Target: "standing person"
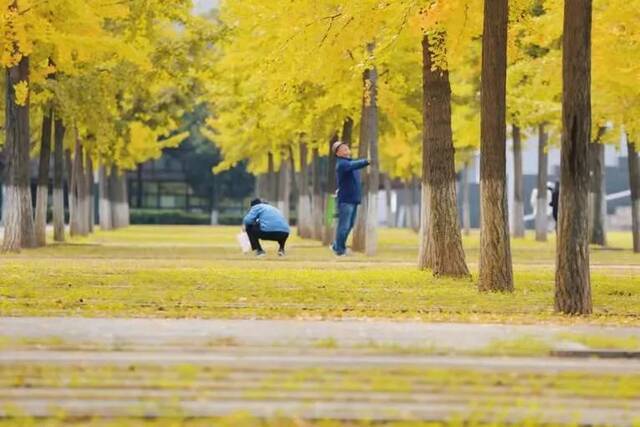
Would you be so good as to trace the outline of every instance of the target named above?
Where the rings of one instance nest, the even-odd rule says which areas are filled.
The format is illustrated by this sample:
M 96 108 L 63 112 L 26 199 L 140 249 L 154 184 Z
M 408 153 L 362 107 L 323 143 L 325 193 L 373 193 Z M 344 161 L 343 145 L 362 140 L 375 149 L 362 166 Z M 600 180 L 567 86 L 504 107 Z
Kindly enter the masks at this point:
M 337 182 L 338 224 L 336 228 L 336 238 L 331 248 L 337 256 L 344 256 L 346 253 L 346 242 L 349 235 L 355 224 L 358 206 L 361 202 L 361 198 L 362 190 L 359 170 L 369 165 L 369 161 L 365 159 L 352 160 L 349 146 L 338 140 L 332 147 L 332 151 L 337 156 L 336 168 Z
M 283 214 L 276 208 L 257 198 L 251 202 L 251 208 L 244 218 L 243 223 L 244 228 L 250 240 L 252 249 L 257 257 L 264 257 L 266 253 L 261 246 L 260 240 L 275 241 L 279 244 L 278 256 L 285 256 L 285 244 L 289 236 L 290 230 L 289 225 Z

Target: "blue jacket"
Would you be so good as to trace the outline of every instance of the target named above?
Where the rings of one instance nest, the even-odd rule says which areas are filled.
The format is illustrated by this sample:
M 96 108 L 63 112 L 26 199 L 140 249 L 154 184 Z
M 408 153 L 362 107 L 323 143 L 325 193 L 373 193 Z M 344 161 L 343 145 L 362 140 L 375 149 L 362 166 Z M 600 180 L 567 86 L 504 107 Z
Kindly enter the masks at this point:
M 338 194 L 337 199 L 338 203 L 343 203 L 360 204 L 362 195 L 360 174 L 359 170 L 369 165 L 369 161 L 365 159 L 354 160 L 347 158 L 337 157 L 336 167 Z
M 290 231 L 289 225 L 280 211 L 276 208 L 265 203 L 261 203 L 252 207 L 243 220 L 244 225 L 247 226 L 258 223 L 261 231 L 266 232 L 284 232 L 289 233 Z

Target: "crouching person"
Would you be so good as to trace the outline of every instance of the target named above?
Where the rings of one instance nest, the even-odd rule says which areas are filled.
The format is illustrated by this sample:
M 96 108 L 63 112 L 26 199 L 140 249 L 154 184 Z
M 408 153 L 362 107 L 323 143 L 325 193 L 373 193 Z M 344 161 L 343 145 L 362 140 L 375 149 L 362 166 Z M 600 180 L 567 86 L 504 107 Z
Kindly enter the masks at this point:
M 281 212 L 276 208 L 266 203 L 259 199 L 254 199 L 251 203 L 251 208 L 244 218 L 243 223 L 244 228 L 250 240 L 251 246 L 257 257 L 262 257 L 266 255 L 260 243 L 260 240 L 273 241 L 277 241 L 279 245 L 278 256 L 285 256 L 285 245 L 290 233 L 289 224 Z

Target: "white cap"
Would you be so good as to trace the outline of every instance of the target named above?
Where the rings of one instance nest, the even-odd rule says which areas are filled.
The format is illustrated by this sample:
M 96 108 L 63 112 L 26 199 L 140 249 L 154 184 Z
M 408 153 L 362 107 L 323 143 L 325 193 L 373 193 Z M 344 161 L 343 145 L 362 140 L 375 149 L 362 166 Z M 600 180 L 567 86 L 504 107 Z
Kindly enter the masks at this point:
M 344 145 L 345 144 L 341 141 L 336 141 L 332 146 L 332 151 L 335 155 L 340 146 Z

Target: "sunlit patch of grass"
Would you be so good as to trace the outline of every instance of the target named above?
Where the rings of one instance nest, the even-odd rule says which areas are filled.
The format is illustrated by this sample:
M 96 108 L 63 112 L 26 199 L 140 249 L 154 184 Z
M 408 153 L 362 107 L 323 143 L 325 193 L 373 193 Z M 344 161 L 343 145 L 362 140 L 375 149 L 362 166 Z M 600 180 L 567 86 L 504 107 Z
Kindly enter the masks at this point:
M 551 349 L 550 343 L 530 336 L 524 336 L 513 339 L 507 340 L 494 340 L 484 348 L 474 352 L 479 355 L 492 356 L 541 356 L 548 355 Z
M 629 335 L 627 336 L 592 334 L 565 333 L 558 336 L 561 338 L 582 344 L 592 349 L 631 350 L 629 351 L 640 350 L 640 336 Z
M 609 239 L 625 249 L 620 251 L 593 251 L 593 262 L 614 266 L 593 269 L 592 278 L 595 314 L 587 319 L 560 316 L 553 313 L 554 242 L 537 243 L 530 237 L 512 241 L 516 291 L 512 294 L 479 294 L 473 280 L 434 279 L 429 273 L 416 270 L 417 235 L 409 230 L 380 230 L 379 254 L 371 259 L 359 254 L 339 260 L 317 242 L 292 237 L 287 258 L 275 257 L 275 245 L 267 244 L 268 257 L 262 261 L 241 254 L 235 241 L 236 227 L 136 226 L 111 232 L 100 232 L 79 244 L 54 245 L 13 255 L 0 255 L 0 311 L 1 315 L 188 317 L 221 318 L 376 318 L 417 319 L 430 321 L 501 322 L 531 323 L 544 321 L 640 324 L 640 256 L 629 251 L 626 237 L 612 233 Z M 479 242 L 475 232 L 465 240 L 468 260 L 474 270 Z

